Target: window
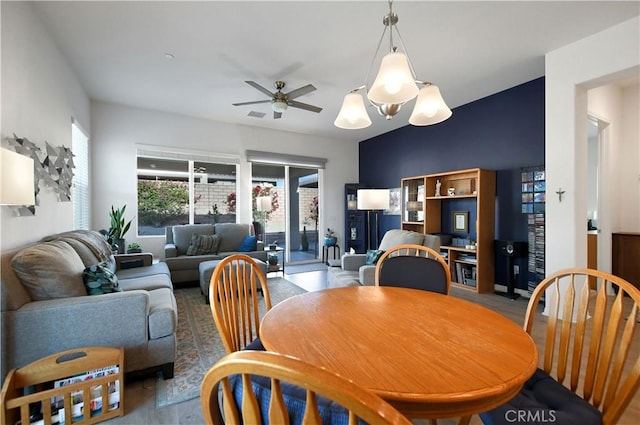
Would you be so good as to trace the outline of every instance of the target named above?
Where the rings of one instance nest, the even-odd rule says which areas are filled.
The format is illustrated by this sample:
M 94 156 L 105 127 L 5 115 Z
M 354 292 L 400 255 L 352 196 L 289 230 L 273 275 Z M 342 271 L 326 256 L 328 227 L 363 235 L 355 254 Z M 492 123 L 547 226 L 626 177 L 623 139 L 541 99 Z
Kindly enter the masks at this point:
M 74 157 L 73 161 L 75 165 L 71 196 L 73 215 L 73 229 L 83 229 L 88 230 L 90 227 L 90 201 L 89 178 L 89 142 L 88 138 L 82 130 L 74 123 L 72 123 L 72 150 Z
M 180 158 L 188 155 L 174 155 L 166 154 L 161 157 L 153 155 L 139 155 L 137 159 L 138 189 L 138 235 L 164 235 L 166 226 L 181 224 L 200 224 L 236 221 L 235 206 L 235 197 L 231 195 L 236 193 L 236 165 L 192 158 Z

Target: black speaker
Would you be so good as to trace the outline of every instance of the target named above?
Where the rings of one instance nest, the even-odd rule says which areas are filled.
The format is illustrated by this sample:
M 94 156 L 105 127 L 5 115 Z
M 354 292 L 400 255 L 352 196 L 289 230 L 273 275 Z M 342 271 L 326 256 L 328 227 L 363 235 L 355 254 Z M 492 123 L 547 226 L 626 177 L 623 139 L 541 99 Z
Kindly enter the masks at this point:
M 496 240 L 495 243 L 496 254 L 499 255 L 509 257 L 519 257 L 527 254 L 528 246 L 527 242 L 515 241 L 500 240 Z

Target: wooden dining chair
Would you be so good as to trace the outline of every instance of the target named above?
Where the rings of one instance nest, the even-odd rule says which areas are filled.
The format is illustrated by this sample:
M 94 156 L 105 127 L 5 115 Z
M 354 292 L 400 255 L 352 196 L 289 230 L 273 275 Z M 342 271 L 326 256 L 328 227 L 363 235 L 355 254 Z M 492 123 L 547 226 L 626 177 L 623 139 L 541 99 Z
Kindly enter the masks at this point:
M 615 425 L 640 386 L 640 329 L 638 325 L 640 302 L 640 291 L 624 279 L 602 271 L 580 268 L 570 268 L 553 274 L 542 281 L 533 292 L 527 307 L 524 328 L 530 335 L 539 335 L 544 341 L 543 364 L 525 385 L 520 393 L 510 402 L 480 416 L 484 424 L 512 424 L 516 414 L 558 424 L 580 424 L 601 423 L 605 425 Z M 616 289 L 617 295 L 608 297 L 605 290 L 609 283 Z M 589 290 L 589 278 L 597 280 L 596 290 Z M 546 320 L 534 320 L 536 313 L 547 315 Z M 543 298 L 546 304 L 544 314 L 539 307 Z
M 425 290 L 445 294 L 449 293 L 451 278 L 449 266 L 440 253 L 431 248 L 415 244 L 402 244 L 393 247 L 383 253 L 376 264 L 375 275 L 375 286 L 391 286 Z
M 315 366 L 298 359 L 273 352 L 243 351 L 226 355 L 207 372 L 201 386 L 201 403 L 205 424 L 258 424 L 263 423 L 284 425 L 291 423 L 317 424 L 334 423 L 356 425 L 359 418 L 369 424 L 386 424 L 411 425 L 410 421 L 379 396 L 326 369 Z M 221 386 L 222 397 L 218 397 Z
M 216 326 L 227 353 L 247 349 L 254 349 L 265 350 L 259 339 L 260 308 L 260 291 L 265 302 L 265 312 L 271 309 L 271 302 L 266 278 L 262 270 L 253 258 L 243 254 L 234 254 L 223 259 L 214 269 L 209 286 L 209 292 L 210 306 Z

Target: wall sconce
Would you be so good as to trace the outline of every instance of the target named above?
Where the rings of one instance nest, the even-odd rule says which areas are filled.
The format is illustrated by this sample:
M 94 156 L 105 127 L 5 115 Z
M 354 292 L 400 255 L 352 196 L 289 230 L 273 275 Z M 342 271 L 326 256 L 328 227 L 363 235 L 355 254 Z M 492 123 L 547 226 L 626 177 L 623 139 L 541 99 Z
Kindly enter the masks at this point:
M 35 205 L 34 171 L 34 163 L 33 159 L 12 151 L 0 147 L 0 205 Z

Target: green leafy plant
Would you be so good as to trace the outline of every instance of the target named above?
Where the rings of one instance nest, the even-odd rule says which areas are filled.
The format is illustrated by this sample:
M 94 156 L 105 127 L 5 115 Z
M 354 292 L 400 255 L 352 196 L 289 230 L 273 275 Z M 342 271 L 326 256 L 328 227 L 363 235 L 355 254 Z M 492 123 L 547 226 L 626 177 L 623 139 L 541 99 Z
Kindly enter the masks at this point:
M 134 250 L 141 249 L 141 247 L 139 243 L 133 242 L 134 243 L 130 243 L 127 248 L 130 250 Z
M 108 232 L 109 237 L 115 242 L 116 241 L 123 239 L 125 235 L 128 231 L 131 225 L 132 221 L 126 222 L 124 216 L 125 218 L 126 203 L 122 208 L 118 209 L 118 208 L 111 207 L 110 218 L 110 228 Z

